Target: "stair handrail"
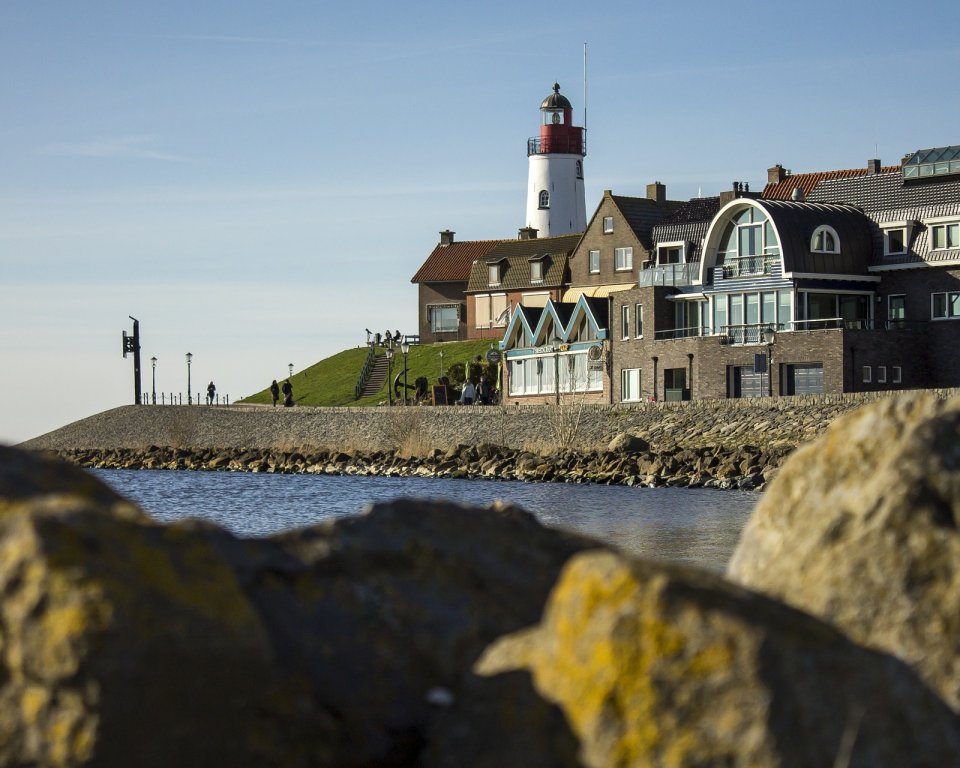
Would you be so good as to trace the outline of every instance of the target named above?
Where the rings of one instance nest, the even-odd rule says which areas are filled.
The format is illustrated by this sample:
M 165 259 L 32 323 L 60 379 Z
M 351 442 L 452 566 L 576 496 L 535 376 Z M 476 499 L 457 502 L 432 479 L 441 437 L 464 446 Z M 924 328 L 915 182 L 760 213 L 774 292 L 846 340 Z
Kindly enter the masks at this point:
M 371 344 L 357 381 L 355 388 L 355 399 L 360 399 L 367 381 L 373 368 L 374 361 L 376 356 L 376 352 L 375 345 Z

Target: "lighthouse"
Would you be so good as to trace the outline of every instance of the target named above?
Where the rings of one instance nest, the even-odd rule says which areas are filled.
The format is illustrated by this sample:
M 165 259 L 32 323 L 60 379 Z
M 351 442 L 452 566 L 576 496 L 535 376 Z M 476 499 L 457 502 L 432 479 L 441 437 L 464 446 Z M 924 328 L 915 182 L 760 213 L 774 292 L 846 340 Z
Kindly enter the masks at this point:
M 528 139 L 528 184 L 526 214 L 526 227 L 536 229 L 538 238 L 584 232 L 586 220 L 583 162 L 586 153 L 584 129 L 573 125 L 571 102 L 559 92 L 560 86 L 555 82 L 552 93 L 544 99 L 540 107 L 541 118 L 539 136 Z

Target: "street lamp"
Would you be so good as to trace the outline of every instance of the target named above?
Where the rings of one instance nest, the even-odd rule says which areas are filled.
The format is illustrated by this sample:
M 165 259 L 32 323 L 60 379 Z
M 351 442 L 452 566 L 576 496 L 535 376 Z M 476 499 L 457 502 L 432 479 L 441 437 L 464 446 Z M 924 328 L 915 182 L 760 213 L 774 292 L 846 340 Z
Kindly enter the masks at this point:
M 401 349 L 404 359 L 404 405 L 407 405 L 407 358 L 409 350 L 409 344 L 404 337 L 404 339 L 401 344 Z
M 385 354 L 388 361 L 388 375 L 387 379 L 388 395 L 388 405 L 392 407 L 392 364 L 393 350 L 391 346 L 388 346 L 385 351 Z
M 773 345 L 776 339 L 776 331 L 772 325 L 765 328 L 762 332 L 763 340 L 767 347 L 768 396 L 773 397 L 772 381 L 773 365 Z
M 188 404 L 192 403 L 190 368 L 193 355 L 189 352 L 185 354 L 187 366 L 188 376 Z
M 156 368 L 157 358 L 155 356 L 151 358 L 152 368 L 152 404 L 155 406 L 156 402 L 155 372 Z
M 440 378 L 442 379 L 444 375 L 444 351 L 442 348 L 439 353 L 440 359 Z
M 551 347 L 554 354 L 555 372 L 555 401 L 558 406 L 560 403 L 560 391 L 559 368 L 559 361 L 560 339 L 555 336 L 551 340 Z
M 293 363 L 289 363 L 288 366 L 288 370 L 289 374 L 288 377 L 292 377 L 293 375 L 293 367 L 294 369 Z

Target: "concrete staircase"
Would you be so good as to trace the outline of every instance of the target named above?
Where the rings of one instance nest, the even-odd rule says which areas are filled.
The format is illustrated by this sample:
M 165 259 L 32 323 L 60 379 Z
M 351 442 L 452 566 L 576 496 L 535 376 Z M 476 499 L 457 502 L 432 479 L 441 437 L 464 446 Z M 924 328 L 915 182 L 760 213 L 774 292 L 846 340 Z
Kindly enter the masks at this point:
M 363 397 L 371 396 L 377 393 L 382 387 L 388 375 L 389 361 L 384 353 L 380 353 L 375 357 L 373 365 L 364 387 L 362 394 Z

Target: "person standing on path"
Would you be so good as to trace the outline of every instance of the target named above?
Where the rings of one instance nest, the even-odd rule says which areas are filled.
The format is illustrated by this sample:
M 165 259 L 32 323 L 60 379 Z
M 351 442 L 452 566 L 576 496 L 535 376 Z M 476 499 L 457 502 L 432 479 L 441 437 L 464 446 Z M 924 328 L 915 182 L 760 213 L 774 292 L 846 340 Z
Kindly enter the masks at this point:
M 277 381 L 273 379 L 270 389 L 271 394 L 272 398 L 273 405 L 275 408 L 279 399 L 280 392 L 280 388 Z
M 284 407 L 290 407 L 294 405 L 292 392 L 293 392 L 292 384 L 290 382 L 288 378 L 284 383 L 282 389 L 284 396 Z
M 215 383 L 211 381 L 208 385 L 207 390 L 207 401 L 208 405 L 212 405 L 214 403 L 216 395 L 216 388 Z

